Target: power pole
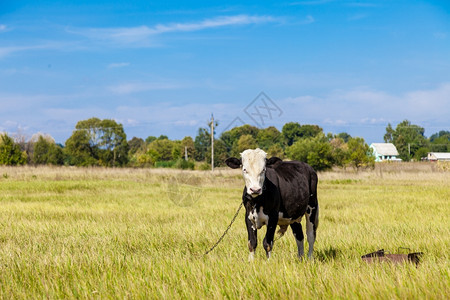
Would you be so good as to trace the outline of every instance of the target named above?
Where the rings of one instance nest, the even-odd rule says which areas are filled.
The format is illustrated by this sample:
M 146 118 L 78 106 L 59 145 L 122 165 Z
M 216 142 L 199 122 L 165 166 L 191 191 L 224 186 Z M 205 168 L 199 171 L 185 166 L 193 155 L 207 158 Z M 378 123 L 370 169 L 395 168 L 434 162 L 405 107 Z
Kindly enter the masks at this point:
M 214 171 L 214 118 L 212 113 L 211 116 L 211 170 Z

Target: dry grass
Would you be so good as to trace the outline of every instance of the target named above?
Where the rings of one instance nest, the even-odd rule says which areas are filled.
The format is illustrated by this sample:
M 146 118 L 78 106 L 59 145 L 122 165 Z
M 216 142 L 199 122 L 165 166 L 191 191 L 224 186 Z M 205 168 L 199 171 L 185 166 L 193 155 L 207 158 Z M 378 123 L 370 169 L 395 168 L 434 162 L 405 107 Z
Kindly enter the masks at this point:
M 243 182 L 237 170 L 197 171 L 179 171 L 163 169 L 121 169 L 46 167 L 0 167 L 0 299 L 59 298 L 237 298 L 256 299 L 279 298 L 399 299 L 412 298 L 447 299 L 450 294 L 449 264 L 450 234 L 450 172 L 439 171 L 424 164 L 415 166 L 383 166 L 372 171 L 341 170 L 319 174 L 319 198 L 321 218 L 316 247 L 316 259 L 312 262 L 301 262 L 296 259 L 296 245 L 290 232 L 276 242 L 271 261 L 266 261 L 264 252 L 259 245 L 254 264 L 247 263 L 246 234 L 242 213 L 219 247 L 205 257 L 201 256 L 224 231 L 239 204 Z M 381 264 L 368 265 L 360 260 L 360 255 L 383 248 L 394 251 L 399 247 L 409 247 L 413 251 L 424 251 L 424 259 L 418 267 L 408 264 L 399 265 Z M 260 245 L 264 235 L 259 234 Z

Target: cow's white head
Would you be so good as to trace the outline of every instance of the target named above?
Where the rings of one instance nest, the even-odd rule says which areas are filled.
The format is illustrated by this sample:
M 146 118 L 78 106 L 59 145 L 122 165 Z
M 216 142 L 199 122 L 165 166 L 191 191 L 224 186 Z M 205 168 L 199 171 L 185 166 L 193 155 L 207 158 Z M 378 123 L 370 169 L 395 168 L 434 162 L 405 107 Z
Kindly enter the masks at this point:
M 241 168 L 247 191 L 252 197 L 256 197 L 262 194 L 263 190 L 263 186 L 265 178 L 266 172 L 266 167 L 280 160 L 279 158 L 272 158 L 269 160 L 266 159 L 267 153 L 258 148 L 256 149 L 249 149 L 244 151 L 240 154 L 242 159 L 234 158 L 234 157 L 226 159 L 226 164 L 231 168 L 235 169 L 240 167 Z

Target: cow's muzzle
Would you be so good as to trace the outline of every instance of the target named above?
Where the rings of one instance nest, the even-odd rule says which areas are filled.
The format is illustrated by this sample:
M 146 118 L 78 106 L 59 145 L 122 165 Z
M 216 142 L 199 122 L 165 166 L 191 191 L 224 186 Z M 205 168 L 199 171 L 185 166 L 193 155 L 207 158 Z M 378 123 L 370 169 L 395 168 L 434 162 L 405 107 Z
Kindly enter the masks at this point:
M 262 188 L 253 188 L 255 187 L 248 189 L 250 190 L 250 194 L 252 197 L 256 197 L 262 194 Z

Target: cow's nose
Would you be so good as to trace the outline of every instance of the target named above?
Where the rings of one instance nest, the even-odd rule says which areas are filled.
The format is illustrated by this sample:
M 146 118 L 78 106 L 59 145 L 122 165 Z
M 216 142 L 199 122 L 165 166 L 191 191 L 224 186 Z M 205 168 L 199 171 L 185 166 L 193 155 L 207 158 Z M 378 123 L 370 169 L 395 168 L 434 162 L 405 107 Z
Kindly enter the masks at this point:
M 261 188 L 250 188 L 250 191 L 254 194 L 259 194 L 261 192 Z

